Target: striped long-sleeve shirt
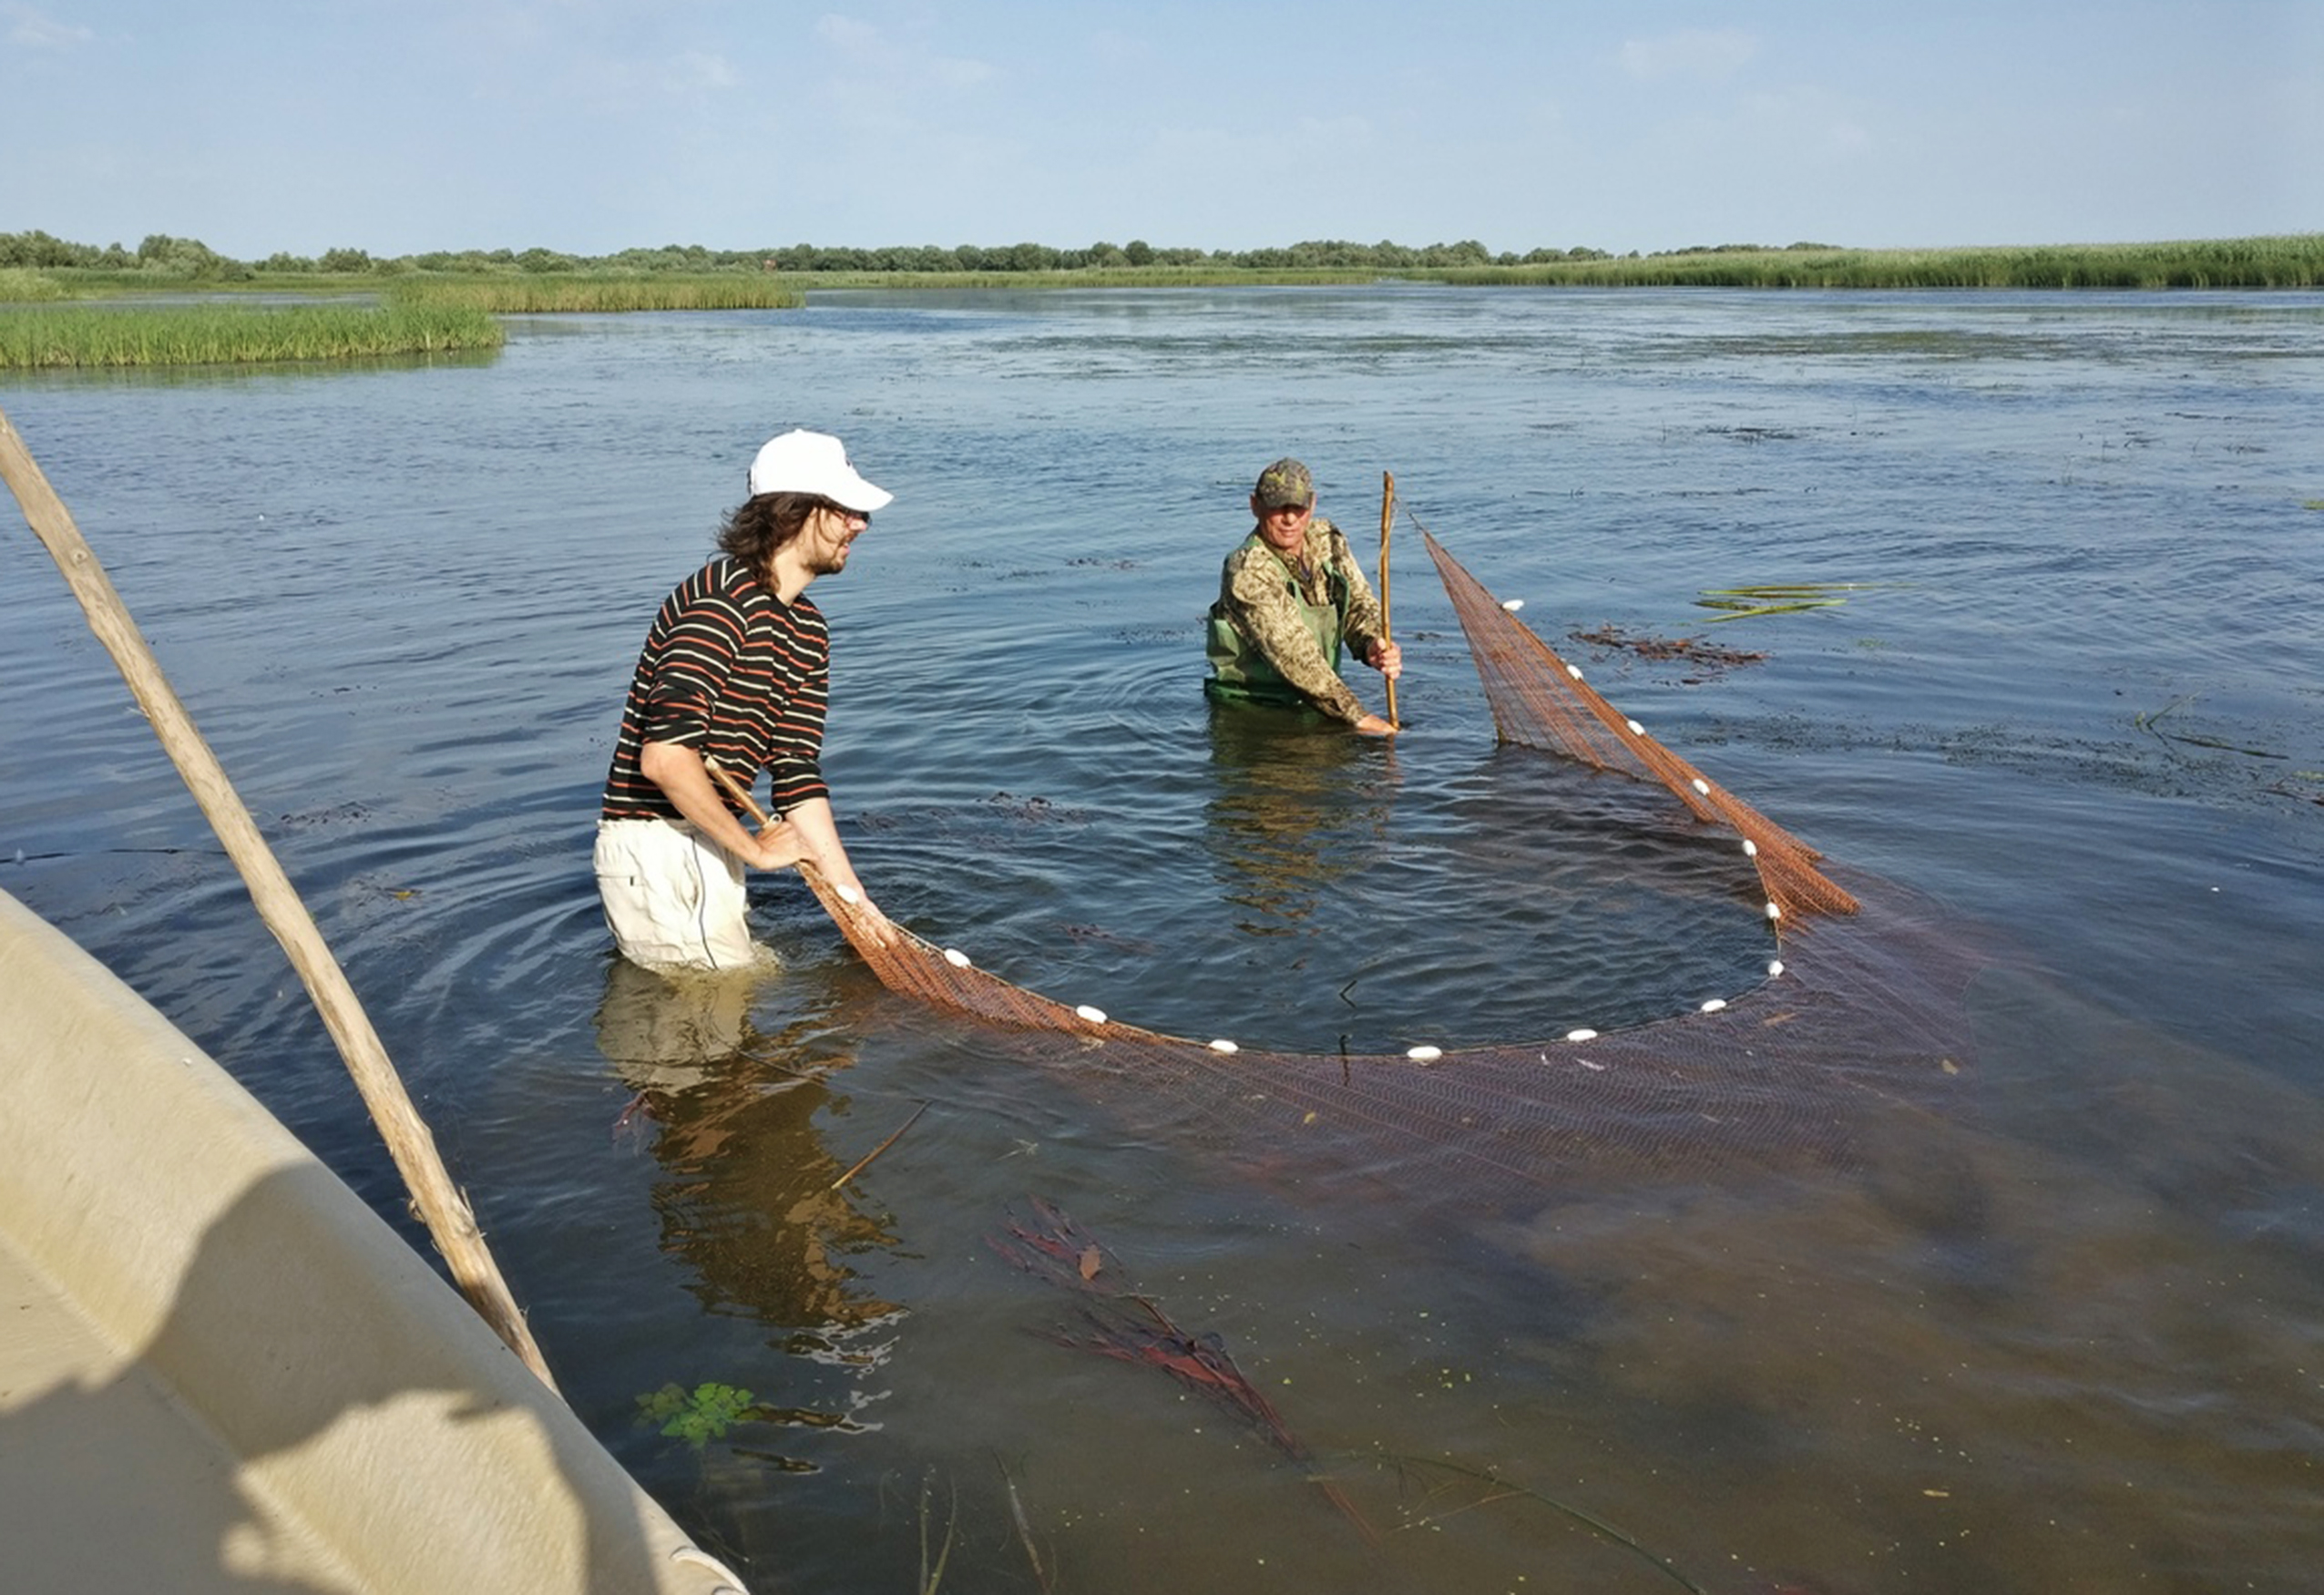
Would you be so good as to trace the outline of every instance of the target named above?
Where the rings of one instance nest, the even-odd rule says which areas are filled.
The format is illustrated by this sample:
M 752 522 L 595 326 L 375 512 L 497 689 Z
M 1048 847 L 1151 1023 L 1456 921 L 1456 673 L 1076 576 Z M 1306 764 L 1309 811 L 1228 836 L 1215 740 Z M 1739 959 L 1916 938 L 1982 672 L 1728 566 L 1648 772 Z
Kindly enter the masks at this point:
M 741 562 L 722 555 L 677 587 L 664 601 L 643 645 L 624 710 L 600 813 L 605 819 L 677 818 L 679 811 L 640 767 L 640 750 L 647 741 L 691 747 L 750 786 L 762 768 L 770 771 L 771 809 L 778 813 L 811 798 L 828 796 L 819 762 L 828 698 L 828 631 L 824 617 L 804 594 L 787 605 Z

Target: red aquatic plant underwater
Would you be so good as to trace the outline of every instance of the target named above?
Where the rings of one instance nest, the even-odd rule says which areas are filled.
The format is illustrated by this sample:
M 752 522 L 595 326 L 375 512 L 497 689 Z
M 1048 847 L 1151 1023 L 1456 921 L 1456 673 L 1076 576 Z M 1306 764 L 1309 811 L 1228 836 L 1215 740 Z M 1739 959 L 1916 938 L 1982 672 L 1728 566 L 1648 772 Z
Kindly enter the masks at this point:
M 1090 1350 L 1124 1362 L 1152 1366 L 1241 1419 L 1291 1460 L 1309 1465 L 1314 1456 L 1233 1359 L 1217 1333 L 1190 1334 L 1173 1322 L 1152 1297 L 1137 1289 L 1116 1258 L 1054 1204 L 1038 1197 L 1031 1199 L 1035 1222 L 1009 1221 L 1003 1234 L 988 1238 L 994 1251 L 1028 1273 L 1090 1298 L 1079 1313 L 1081 1329 L 1055 1329 L 1045 1335 L 1061 1345 Z M 1377 1543 L 1377 1533 L 1332 1479 L 1318 1476 L 1311 1479 L 1370 1543 Z

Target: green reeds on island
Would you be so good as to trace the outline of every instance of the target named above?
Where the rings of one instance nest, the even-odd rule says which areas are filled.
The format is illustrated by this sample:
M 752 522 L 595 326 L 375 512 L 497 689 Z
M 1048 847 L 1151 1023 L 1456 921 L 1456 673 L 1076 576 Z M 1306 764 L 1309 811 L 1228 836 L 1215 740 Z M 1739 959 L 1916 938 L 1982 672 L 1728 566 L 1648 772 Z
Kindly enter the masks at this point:
M 459 305 L 496 313 L 626 312 L 650 311 L 794 309 L 804 305 L 804 295 L 766 274 L 600 276 L 586 274 L 538 273 L 435 279 L 407 279 L 394 281 L 388 291 L 392 302 L 431 305 Z
M 2098 290 L 2307 289 L 2324 286 L 2324 233 L 2223 240 L 2130 244 L 1856 250 L 1804 244 L 1783 250 L 1726 249 L 1538 264 L 1444 269 L 1424 274 L 1459 283 L 1606 287 L 1700 287 L 1813 289 Z
M 382 305 L 340 303 L 268 306 L 205 303 L 176 306 L 76 306 L 20 308 L 0 312 L 0 369 L 111 368 L 316 361 L 497 349 L 506 341 L 503 328 L 488 312 L 466 306 L 398 302 Z

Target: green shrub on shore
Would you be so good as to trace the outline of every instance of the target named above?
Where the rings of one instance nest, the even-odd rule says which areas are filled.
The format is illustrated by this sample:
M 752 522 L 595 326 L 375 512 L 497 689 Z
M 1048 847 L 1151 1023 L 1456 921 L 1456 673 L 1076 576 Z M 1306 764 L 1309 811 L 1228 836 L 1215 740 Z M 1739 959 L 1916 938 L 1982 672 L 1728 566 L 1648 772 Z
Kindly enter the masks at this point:
M 505 340 L 504 328 L 486 312 L 456 305 L 394 304 L 377 306 L 346 303 L 266 306 L 208 303 L 178 306 L 68 306 L 0 311 L 0 370 L 215 364 L 343 359 L 499 348 Z
M 0 267 L 0 304 L 18 304 L 53 302 L 67 297 L 67 290 L 53 278 L 42 272 L 21 267 Z

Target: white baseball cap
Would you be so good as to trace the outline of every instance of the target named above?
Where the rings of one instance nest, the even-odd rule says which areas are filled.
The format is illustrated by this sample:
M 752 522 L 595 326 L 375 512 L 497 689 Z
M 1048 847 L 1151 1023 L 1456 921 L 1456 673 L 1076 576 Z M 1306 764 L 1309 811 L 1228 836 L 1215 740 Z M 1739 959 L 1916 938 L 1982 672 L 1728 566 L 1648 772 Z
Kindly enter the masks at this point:
M 785 492 L 815 494 L 859 514 L 869 515 L 891 504 L 894 495 L 865 480 L 850 465 L 841 440 L 829 435 L 796 429 L 771 439 L 760 449 L 748 472 L 750 495 Z

